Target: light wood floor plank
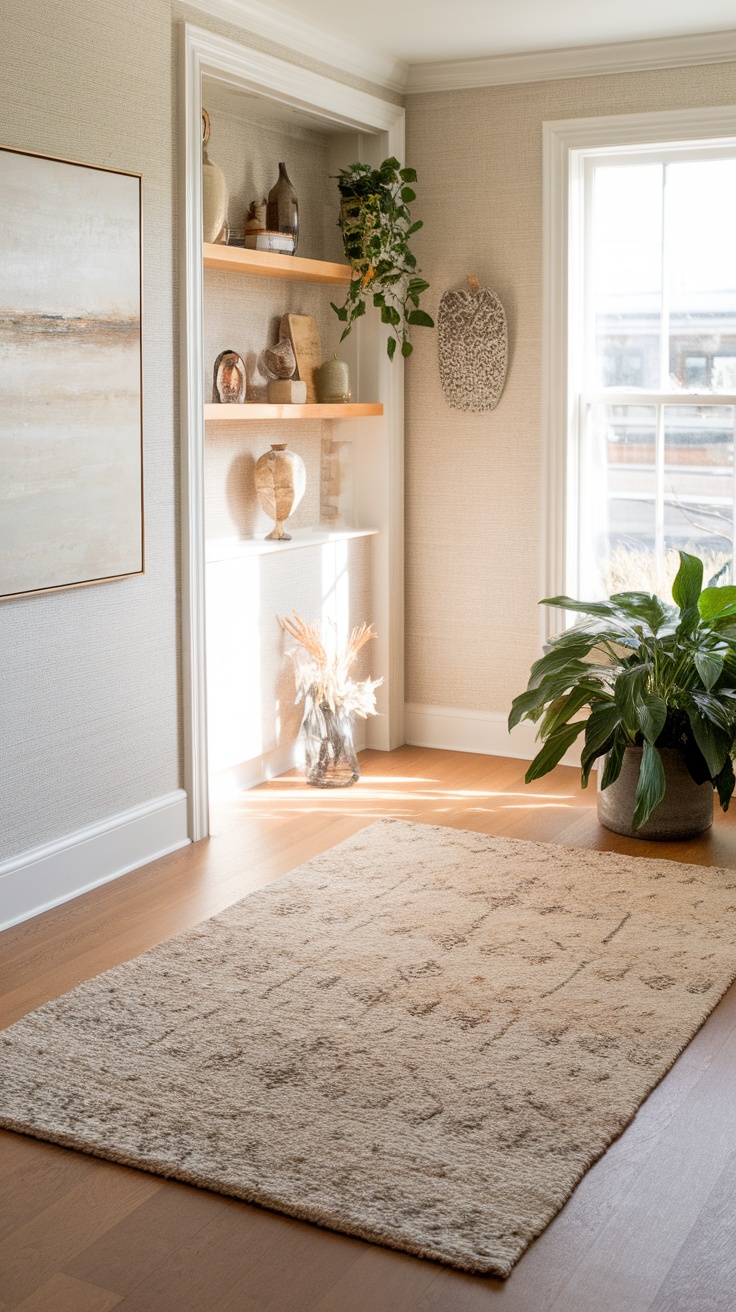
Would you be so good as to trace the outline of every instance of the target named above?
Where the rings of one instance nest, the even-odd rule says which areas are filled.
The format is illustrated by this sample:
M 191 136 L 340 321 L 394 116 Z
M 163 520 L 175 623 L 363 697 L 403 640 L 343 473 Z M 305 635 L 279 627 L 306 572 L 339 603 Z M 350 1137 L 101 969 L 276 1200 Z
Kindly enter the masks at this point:
M 248 1208 L 234 1201 L 226 1201 L 222 1211 L 191 1241 L 179 1246 L 125 1296 L 119 1305 L 122 1312 L 210 1312 L 260 1263 L 267 1259 L 277 1269 L 281 1253 L 287 1250 L 298 1223 L 257 1208 Z
M 647 1312 L 721 1174 L 725 1160 L 736 1152 L 736 1115 L 734 1111 L 734 1071 L 736 1067 L 736 1029 L 719 1052 L 719 1060 L 711 1062 L 667 1126 L 646 1166 L 621 1194 L 620 1203 L 552 1305 L 552 1312 L 619 1312 L 623 1306 L 630 1312 Z M 609 1277 L 613 1260 L 618 1274 L 614 1285 Z
M 232 1205 L 227 1198 L 172 1181 L 161 1181 L 161 1188 L 65 1264 L 64 1272 L 81 1280 L 101 1284 L 122 1296 L 130 1293 L 167 1262 L 198 1239 L 207 1227 L 216 1228 L 224 1214 Z
M 732 1312 L 736 1304 L 736 1237 L 733 1232 L 736 1213 L 736 1154 L 732 1154 L 722 1172 L 651 1305 L 650 1312 L 707 1312 Z
M 358 1240 L 326 1231 L 320 1231 L 319 1243 L 315 1245 L 312 1227 L 292 1224 L 288 1232 L 288 1242 L 279 1241 L 249 1270 L 246 1276 L 237 1281 L 221 1300 L 212 1304 L 212 1312 L 305 1312 L 321 1305 L 319 1300 L 357 1267 L 369 1246 Z
M 41 1212 L 62 1199 L 79 1183 L 90 1179 L 93 1171 L 89 1159 L 79 1154 L 71 1155 L 58 1147 L 40 1143 L 30 1152 L 22 1147 L 24 1142 L 20 1136 L 12 1136 L 21 1146 L 15 1169 L 0 1176 L 0 1241 L 30 1221 Z M 9 1132 L 4 1132 L 4 1137 L 10 1138 Z
M 370 1247 L 321 1300 L 310 1307 L 309 1312 L 369 1312 L 408 1312 L 414 1305 L 418 1296 L 431 1286 L 441 1269 L 437 1265 L 377 1247 Z
M 91 1169 L 87 1177 L 30 1220 L 14 1229 L 0 1244 L 0 1295 L 12 1309 L 46 1282 L 92 1241 L 114 1225 L 129 1211 L 161 1187 L 161 1182 L 154 1177 L 90 1158 L 84 1159 Z
M 118 1295 L 109 1291 L 58 1273 L 42 1286 L 17 1305 L 16 1312 L 109 1312 L 121 1303 Z

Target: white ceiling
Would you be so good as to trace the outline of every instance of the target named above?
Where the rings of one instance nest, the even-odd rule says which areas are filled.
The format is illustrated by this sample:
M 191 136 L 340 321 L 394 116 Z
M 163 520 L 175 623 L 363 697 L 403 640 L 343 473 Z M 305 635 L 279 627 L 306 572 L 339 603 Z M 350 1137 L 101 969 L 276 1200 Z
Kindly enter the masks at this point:
M 736 27 L 736 6 L 733 0 L 627 0 L 397 0 L 287 0 L 270 0 L 269 8 L 273 17 L 278 14 L 325 29 L 332 39 L 341 38 L 363 47 L 368 52 L 381 52 L 408 64 L 463 58 L 473 58 L 728 30 Z

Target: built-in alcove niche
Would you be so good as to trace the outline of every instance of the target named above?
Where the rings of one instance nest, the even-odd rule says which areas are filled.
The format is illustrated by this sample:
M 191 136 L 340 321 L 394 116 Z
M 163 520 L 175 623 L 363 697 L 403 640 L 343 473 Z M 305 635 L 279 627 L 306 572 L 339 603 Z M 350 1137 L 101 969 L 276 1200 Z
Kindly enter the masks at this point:
M 380 641 L 368 648 L 361 674 L 384 675 L 379 698 L 380 716 L 366 726 L 368 745 L 387 748 L 401 741 L 403 639 L 401 505 L 403 498 L 401 452 L 401 364 L 387 365 L 382 327 L 367 321 L 341 345 L 341 327 L 329 303 L 344 298 L 347 274 L 338 224 L 339 197 L 331 174 L 357 158 L 379 162 L 398 139 L 397 132 L 370 126 L 373 97 L 366 97 L 369 124 L 356 128 L 329 112 L 288 103 L 212 70 L 212 60 L 201 78 L 201 100 L 211 119 L 209 158 L 223 170 L 228 184 L 230 233 L 238 241 L 250 202 L 268 195 L 283 160 L 299 197 L 300 234 L 297 256 L 262 260 L 237 245 L 201 246 L 201 223 L 187 225 L 189 310 L 201 295 L 201 332 L 188 334 L 187 368 L 198 367 L 199 380 L 189 379 L 188 501 L 192 507 L 192 459 L 197 457 L 196 431 L 201 434 L 201 563 L 203 612 L 200 656 L 206 656 L 205 717 L 194 701 L 195 721 L 207 724 L 206 739 L 189 760 L 203 798 L 202 765 L 207 759 L 216 797 L 226 795 L 289 768 L 296 758 L 302 707 L 295 706 L 293 675 L 276 617 L 295 609 L 307 618 L 331 620 L 341 637 L 363 619 L 375 622 Z M 268 407 L 260 352 L 278 339 L 280 317 L 286 312 L 310 314 L 317 320 L 325 359 L 336 351 L 350 363 L 352 402 L 348 407 Z M 307 492 L 289 524 L 291 543 L 266 542 L 271 523 L 260 508 L 254 484 L 255 460 L 275 442 L 285 442 L 306 462 Z M 234 349 L 246 361 L 249 399 L 244 406 L 213 404 L 213 362 L 223 349 Z M 200 250 L 199 288 L 193 273 L 192 244 L 198 227 Z M 195 96 L 187 95 L 188 124 L 192 127 Z M 190 566 L 194 559 L 191 518 L 188 528 Z M 198 423 L 190 402 L 199 393 Z M 398 120 L 401 112 L 392 107 L 386 118 Z M 192 144 L 188 167 L 196 167 Z

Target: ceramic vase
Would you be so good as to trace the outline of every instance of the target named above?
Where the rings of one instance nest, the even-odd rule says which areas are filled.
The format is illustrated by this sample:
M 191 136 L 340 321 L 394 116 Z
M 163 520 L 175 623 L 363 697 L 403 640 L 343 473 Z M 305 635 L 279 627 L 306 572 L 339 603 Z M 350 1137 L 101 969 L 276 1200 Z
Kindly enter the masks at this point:
M 291 541 L 291 535 L 284 531 L 284 524 L 300 502 L 306 489 L 306 469 L 301 457 L 287 449 L 285 443 L 271 445 L 271 450 L 263 454 L 255 465 L 255 482 L 261 504 L 266 514 L 276 521 L 274 528 L 267 536 L 267 540 Z
M 228 201 L 228 192 L 226 180 L 221 169 L 209 160 L 207 149 L 210 133 L 210 121 L 206 110 L 203 110 L 203 147 L 202 170 L 203 224 L 203 241 L 208 242 L 222 242 L 226 240 Z
M 296 252 L 298 240 L 298 204 L 296 192 L 288 176 L 285 165 L 282 161 L 279 165 L 279 178 L 268 195 L 266 223 L 268 231 L 293 235 L 294 240 L 294 253 Z
M 349 401 L 351 397 L 348 365 L 335 354 L 332 359 L 325 361 L 315 372 L 315 381 L 317 400 L 322 403 L 343 403 Z
M 664 770 L 666 783 L 665 796 L 646 822 L 637 830 L 632 827 L 635 799 L 643 751 L 641 747 L 630 746 L 625 749 L 621 772 L 617 780 L 604 790 L 599 789 L 597 807 L 599 820 L 602 825 L 616 833 L 647 840 L 679 841 L 695 837 L 713 824 L 714 792 L 711 782 L 697 784 L 689 774 L 682 751 L 672 748 L 659 748 Z

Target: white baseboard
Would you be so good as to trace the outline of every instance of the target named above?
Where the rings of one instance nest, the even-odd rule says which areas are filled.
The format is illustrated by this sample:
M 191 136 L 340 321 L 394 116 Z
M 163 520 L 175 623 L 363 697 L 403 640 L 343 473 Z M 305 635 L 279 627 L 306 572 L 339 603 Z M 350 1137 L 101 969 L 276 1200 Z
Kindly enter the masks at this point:
M 183 790 L 177 790 L 68 835 L 54 842 L 30 850 L 0 864 L 0 930 L 28 919 L 184 846 L 190 841 L 187 834 L 187 796 Z
M 300 738 L 289 743 L 276 748 L 259 756 L 215 772 L 210 778 L 210 799 L 214 802 L 227 800 L 240 792 L 247 790 L 276 777 L 294 768 L 303 762 L 304 756 Z
M 509 733 L 507 725 L 507 715 L 500 712 L 488 712 L 415 704 L 405 704 L 405 735 L 407 744 L 419 746 L 514 758 L 531 761 L 540 748 L 536 740 L 536 725 L 525 721 Z M 563 757 L 563 764 L 579 766 L 580 752 L 574 748 Z

